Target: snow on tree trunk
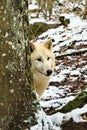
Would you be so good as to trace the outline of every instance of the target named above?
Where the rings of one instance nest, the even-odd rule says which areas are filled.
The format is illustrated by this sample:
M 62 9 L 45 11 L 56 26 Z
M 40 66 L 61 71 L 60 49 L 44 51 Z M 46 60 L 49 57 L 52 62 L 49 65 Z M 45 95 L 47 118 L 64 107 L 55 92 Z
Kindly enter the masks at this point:
M 39 104 L 36 98 L 36 94 L 35 94 L 33 81 L 30 63 L 29 55 L 30 55 L 29 51 L 29 47 L 28 43 L 29 39 L 28 35 L 29 29 L 28 15 L 27 11 L 28 7 L 28 1 L 22 0 L 16 1 L 18 0 L 0 0 L 0 129 L 3 130 L 9 130 L 30 129 L 30 126 L 35 125 L 37 122 L 36 116 L 35 114 L 39 108 Z

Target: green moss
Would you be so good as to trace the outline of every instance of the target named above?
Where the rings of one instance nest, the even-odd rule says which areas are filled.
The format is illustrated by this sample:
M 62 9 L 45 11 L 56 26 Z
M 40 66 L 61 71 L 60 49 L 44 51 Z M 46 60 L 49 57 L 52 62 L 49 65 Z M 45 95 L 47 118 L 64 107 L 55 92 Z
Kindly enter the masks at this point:
M 73 100 L 69 102 L 64 106 L 60 109 L 58 109 L 58 110 L 51 113 L 52 114 L 54 114 L 58 112 L 66 113 L 72 111 L 74 109 L 83 107 L 87 102 L 87 92 L 84 91 L 82 92 Z
M 54 28 L 56 28 L 60 25 L 58 24 L 48 24 L 41 22 L 37 22 L 33 24 L 30 24 L 29 30 L 29 34 L 30 38 L 31 39 L 35 37 L 36 37 L 44 32 L 45 32 L 49 29 Z
M 38 22 L 37 22 L 32 25 L 30 25 L 29 32 L 31 39 L 33 38 L 31 37 L 36 37 L 44 32 L 48 30 L 48 27 L 46 23 Z

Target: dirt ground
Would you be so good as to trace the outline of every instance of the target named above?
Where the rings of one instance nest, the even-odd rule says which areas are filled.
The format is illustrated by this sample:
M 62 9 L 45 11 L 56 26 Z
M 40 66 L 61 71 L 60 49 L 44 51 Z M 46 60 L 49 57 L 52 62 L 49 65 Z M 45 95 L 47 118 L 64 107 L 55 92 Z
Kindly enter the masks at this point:
M 87 122 L 77 123 L 76 123 L 71 120 L 62 125 L 62 130 L 87 130 Z

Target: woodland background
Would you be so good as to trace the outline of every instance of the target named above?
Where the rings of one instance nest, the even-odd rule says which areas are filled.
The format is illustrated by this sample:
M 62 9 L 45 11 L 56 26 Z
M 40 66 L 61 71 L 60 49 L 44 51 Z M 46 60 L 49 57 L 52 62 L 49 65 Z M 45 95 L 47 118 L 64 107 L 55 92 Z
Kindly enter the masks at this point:
M 0 3 L 0 18 L 1 16 L 0 25 L 0 39 L 1 43 L 0 52 L 0 105 L 0 130 L 18 130 L 22 129 L 23 130 L 27 129 L 36 130 L 73 130 L 71 129 L 78 130 L 87 130 L 87 23 L 86 19 L 87 15 L 87 0 L 83 1 L 79 0 L 78 1 L 72 0 L 68 1 L 62 0 L 59 1 L 57 0 L 49 2 L 47 9 L 47 3 L 45 0 L 44 4 L 38 6 L 38 2 L 34 0 L 30 1 L 21 0 L 18 4 L 16 0 L 9 1 L 1 0 Z M 53 42 L 53 51 L 55 55 L 56 60 L 56 64 L 54 73 L 50 81 L 50 83 L 47 89 L 44 93 L 39 102 L 37 99 L 35 93 L 32 73 L 30 67 L 30 62 L 28 56 L 30 55 L 29 50 L 29 40 L 33 40 L 35 42 L 42 42 L 50 37 Z M 52 12 L 49 16 L 49 7 Z

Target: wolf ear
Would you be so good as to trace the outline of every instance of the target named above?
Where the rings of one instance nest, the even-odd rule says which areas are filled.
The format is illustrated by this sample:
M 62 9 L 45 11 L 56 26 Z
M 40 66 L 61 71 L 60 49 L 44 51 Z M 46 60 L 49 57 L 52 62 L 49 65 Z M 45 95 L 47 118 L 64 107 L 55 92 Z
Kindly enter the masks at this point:
M 44 43 L 44 45 L 47 49 L 52 50 L 52 41 L 53 40 L 49 39 Z
M 35 50 L 35 46 L 33 42 L 30 41 L 29 43 L 30 47 L 30 51 L 31 53 Z

